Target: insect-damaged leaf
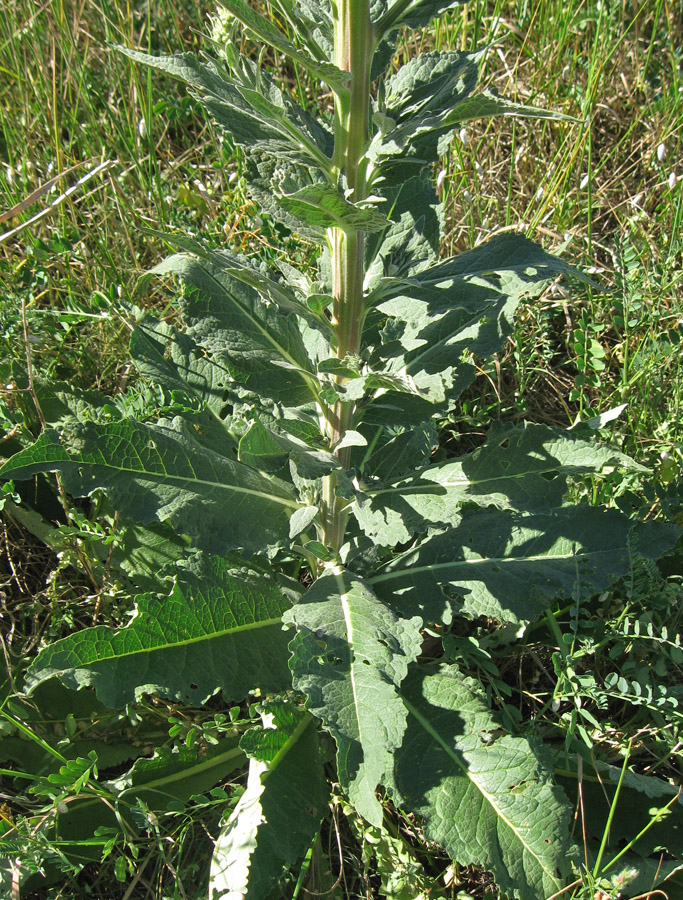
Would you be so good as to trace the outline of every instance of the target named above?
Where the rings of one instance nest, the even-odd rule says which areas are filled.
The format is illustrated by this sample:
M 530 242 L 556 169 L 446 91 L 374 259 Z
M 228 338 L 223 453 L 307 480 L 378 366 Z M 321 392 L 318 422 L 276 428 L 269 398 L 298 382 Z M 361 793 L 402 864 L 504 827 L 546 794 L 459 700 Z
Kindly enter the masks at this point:
M 353 513 L 366 534 L 374 540 L 389 546 L 407 542 L 415 533 L 424 533 L 430 528 L 458 524 L 463 503 L 472 502 L 485 506 L 509 507 L 544 513 L 562 504 L 567 485 L 567 477 L 588 472 L 598 472 L 607 465 L 640 469 L 633 461 L 616 449 L 573 433 L 541 425 L 528 424 L 492 428 L 486 445 L 463 457 L 427 467 L 400 481 L 385 485 L 376 491 L 368 490 L 370 501 L 354 504 Z
M 40 472 L 61 472 L 67 492 L 76 497 L 89 496 L 95 489 L 104 489 L 113 507 L 141 524 L 170 520 L 178 530 L 191 535 L 199 549 L 219 553 L 241 548 L 251 553 L 263 550 L 265 543 L 277 544 L 288 537 L 290 515 L 297 507 L 293 487 L 280 479 L 257 471 L 235 460 L 227 434 L 223 454 L 202 443 L 202 435 L 194 433 L 191 419 L 178 418 L 145 425 L 128 419 L 103 425 L 67 425 L 58 433 L 49 429 L 30 447 L 17 454 L 0 469 L 0 477 L 25 478 Z
M 366 579 L 374 591 L 383 598 L 401 615 L 419 614 L 432 621 L 450 620 L 452 608 L 474 618 L 485 616 L 504 622 L 527 622 L 537 617 L 553 599 L 563 597 L 588 597 L 608 586 L 612 578 L 627 572 L 634 551 L 656 558 L 675 542 L 680 532 L 675 527 L 655 522 L 636 525 L 617 511 L 581 505 L 563 508 L 543 514 L 529 514 L 507 510 L 483 509 L 464 516 L 456 527 L 428 538 L 417 547 L 395 557 Z
M 339 776 L 357 810 L 374 825 L 381 825 L 382 809 L 374 793 L 392 764 L 393 754 L 403 739 L 406 711 L 396 690 L 406 674 L 409 663 L 416 658 L 420 647 L 420 618 L 399 619 L 372 592 L 362 580 L 336 567 L 317 580 L 285 618 L 296 625 L 297 633 L 290 645 L 294 686 L 307 695 L 309 707 L 336 739 Z
M 488 708 L 478 684 L 453 666 L 413 668 L 400 691 L 409 712 L 405 741 L 395 755 L 394 784 L 398 802 L 424 818 L 426 836 L 442 845 L 458 863 L 479 865 L 493 872 L 504 894 L 524 900 L 543 900 L 565 887 L 570 862 L 569 825 L 572 809 L 561 789 L 552 784 L 552 771 L 539 749 L 525 738 L 506 736 L 489 738 L 499 732 L 499 724 Z

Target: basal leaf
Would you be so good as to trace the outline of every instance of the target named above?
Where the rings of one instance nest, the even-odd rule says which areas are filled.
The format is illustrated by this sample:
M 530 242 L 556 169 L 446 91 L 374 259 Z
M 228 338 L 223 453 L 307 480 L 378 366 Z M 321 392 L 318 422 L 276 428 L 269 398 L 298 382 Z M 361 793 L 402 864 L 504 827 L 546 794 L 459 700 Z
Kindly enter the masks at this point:
M 406 674 L 408 665 L 419 653 L 421 618 L 399 619 L 379 600 L 362 580 L 336 567 L 318 579 L 285 618 L 296 625 L 297 633 L 290 645 L 294 687 L 306 693 L 308 709 L 321 719 L 336 740 L 339 777 L 358 811 L 375 826 L 381 825 L 382 811 L 374 792 L 391 768 L 394 751 L 401 743 L 405 725 L 405 711 L 397 690 Z
M 346 230 L 359 230 L 370 232 L 383 230 L 390 222 L 380 213 L 371 207 L 361 207 L 348 201 L 332 186 L 319 183 L 304 187 L 293 193 L 289 193 L 279 198 L 279 204 L 288 212 L 308 225 L 322 229 L 336 227 Z
M 552 781 L 552 770 L 536 746 L 524 738 L 505 736 L 490 738 L 499 732 L 499 724 L 488 708 L 478 684 L 453 666 L 414 668 L 400 690 L 409 713 L 405 741 L 396 754 L 394 781 L 398 803 L 423 817 L 426 836 L 440 844 L 460 865 L 475 864 L 491 871 L 503 893 L 521 900 L 544 900 L 566 887 L 569 870 L 569 827 L 573 807 Z
M 374 491 L 365 487 L 371 501 L 353 506 L 354 515 L 366 534 L 374 540 L 389 546 L 407 542 L 415 533 L 424 533 L 430 528 L 457 524 L 463 502 L 474 502 L 482 506 L 510 507 L 543 513 L 561 505 L 566 489 L 567 477 L 588 472 L 598 472 L 606 466 L 620 466 L 639 470 L 643 469 L 616 449 L 573 433 L 541 425 L 526 424 L 521 426 L 504 426 L 492 429 L 486 445 L 463 457 L 427 467 L 412 475 Z
M 57 677 L 70 688 L 94 687 L 100 700 L 111 708 L 118 708 L 148 692 L 198 706 L 220 689 L 228 700 L 240 701 L 255 687 L 268 691 L 284 690 L 291 681 L 287 667 L 287 642 L 281 626 L 281 617 L 290 604 L 270 574 L 260 565 L 233 557 L 199 557 L 177 564 L 177 579 L 170 596 L 142 595 L 137 598 L 135 615 L 127 627 L 116 630 L 103 625 L 83 630 L 50 645 L 40 653 L 29 669 L 26 682 L 30 690 L 48 678 Z
M 449 619 L 453 608 L 470 617 L 486 616 L 504 622 L 525 622 L 535 619 L 554 598 L 588 597 L 607 587 L 611 579 L 628 571 L 633 552 L 658 557 L 677 540 L 678 529 L 659 523 L 644 523 L 648 527 L 636 525 L 616 511 L 586 506 L 571 506 L 543 514 L 526 514 L 507 510 L 485 509 L 464 516 L 457 526 L 428 538 L 417 547 L 397 556 L 366 579 L 375 593 L 384 598 L 402 615 L 421 614 L 427 620 Z
M 292 486 L 281 480 L 257 471 L 236 460 L 226 431 L 224 455 L 201 443 L 202 435 L 194 432 L 192 423 L 177 417 L 173 420 L 147 425 L 127 420 L 100 426 L 92 424 L 67 426 L 58 433 L 48 430 L 30 447 L 17 454 L 0 469 L 0 478 L 26 478 L 41 472 L 61 472 L 66 489 L 73 496 L 88 496 L 96 489 L 104 489 L 113 507 L 124 516 L 143 524 L 168 520 L 180 531 L 192 535 L 198 548 L 219 553 L 238 548 L 252 553 L 287 539 L 289 517 L 297 507 Z
M 166 812 L 171 801 L 185 801 L 195 794 L 202 793 L 225 779 L 245 763 L 245 755 L 238 745 L 237 735 L 221 739 L 217 744 L 209 744 L 200 750 L 182 746 L 173 749 L 159 748 L 152 757 L 139 757 L 129 771 L 109 784 L 124 803 L 133 802 L 139 798 L 153 811 Z
M 329 794 L 320 757 L 314 719 L 290 703 L 278 700 L 262 705 L 263 726 L 246 732 L 240 744 L 251 758 L 247 788 L 230 817 L 222 828 L 214 848 L 209 885 L 211 897 L 217 899 L 242 897 L 246 900 L 260 900 L 268 895 L 286 870 L 303 856 L 317 833 L 327 808 Z

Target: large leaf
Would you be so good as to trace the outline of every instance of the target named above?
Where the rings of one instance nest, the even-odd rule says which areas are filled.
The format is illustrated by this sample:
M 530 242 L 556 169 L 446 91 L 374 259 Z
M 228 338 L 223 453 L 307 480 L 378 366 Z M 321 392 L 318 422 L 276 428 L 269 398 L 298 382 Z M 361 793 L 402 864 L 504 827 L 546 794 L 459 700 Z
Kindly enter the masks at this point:
M 375 370 L 382 359 L 388 371 L 407 374 L 431 401 L 442 402 L 447 398 L 452 403 L 473 379 L 476 370 L 471 360 L 472 355 L 485 358 L 500 350 L 511 331 L 513 317 L 522 297 L 537 294 L 548 280 L 560 274 L 582 275 L 566 262 L 545 252 L 539 245 L 518 234 L 508 233 L 496 236 L 474 249 L 420 271 L 409 279 L 387 279 L 379 284 L 371 300 L 377 303 L 378 310 L 392 318 L 384 330 L 384 343 L 376 351 Z
M 304 346 L 295 316 L 282 316 L 277 307 L 265 304 L 254 289 L 239 281 L 211 262 L 182 254 L 177 254 L 168 258 L 153 270 L 157 274 L 176 274 L 189 286 L 183 304 L 184 317 L 190 326 L 189 335 L 211 355 L 212 359 L 225 362 L 232 371 L 234 379 L 251 392 L 287 406 L 297 406 L 317 399 L 317 383 L 311 371 L 311 364 Z
M 431 537 L 418 546 L 394 558 L 367 579 L 373 590 L 388 601 L 402 615 L 421 614 L 428 620 L 450 620 L 451 610 L 456 609 L 473 618 L 485 616 L 504 622 L 526 622 L 538 616 L 555 597 L 588 597 L 608 586 L 611 578 L 627 572 L 633 553 L 657 557 L 675 542 L 680 531 L 674 527 L 658 523 L 636 526 L 617 511 L 585 506 L 571 506 L 544 514 L 526 514 L 507 510 L 485 509 L 464 516 L 458 526 Z
M 599 471 L 607 465 L 643 469 L 616 449 L 573 433 L 541 425 L 520 425 L 493 428 L 485 446 L 461 458 L 428 467 L 376 491 L 368 490 L 370 502 L 354 504 L 353 513 L 366 534 L 374 540 L 389 546 L 407 542 L 414 534 L 424 532 L 433 527 L 458 524 L 463 503 L 472 501 L 482 506 L 491 505 L 544 512 L 562 504 L 568 476 Z
M 31 689 L 47 679 L 57 677 L 70 688 L 94 687 L 100 700 L 111 708 L 121 707 L 148 691 L 198 706 L 220 689 L 228 700 L 240 701 L 255 687 L 270 691 L 285 690 L 291 681 L 287 666 L 287 645 L 280 619 L 290 604 L 263 566 L 236 558 L 199 557 L 178 565 L 177 581 L 169 596 L 145 595 L 137 597 L 135 615 L 127 627 L 117 630 L 102 625 L 78 632 L 50 645 L 39 654 L 27 673 L 27 685 Z
M 175 420 L 146 425 L 128 420 L 98 426 L 93 424 L 66 426 L 58 433 L 48 430 L 30 447 L 13 456 L 0 470 L 0 478 L 26 478 L 41 472 L 61 472 L 66 490 L 73 496 L 87 496 L 97 489 L 105 490 L 113 507 L 141 524 L 169 519 L 180 532 L 190 533 L 199 549 L 219 553 L 238 548 L 254 553 L 287 539 L 289 517 L 297 507 L 292 486 L 277 478 L 259 472 L 233 459 L 227 431 L 225 455 L 202 443 L 202 435 L 194 433 L 191 422 L 176 416 Z
M 251 758 L 247 788 L 229 819 L 222 828 L 214 848 L 209 885 L 211 897 L 217 899 L 242 897 L 246 900 L 259 900 L 268 895 L 286 869 L 304 855 L 316 834 L 327 808 L 329 794 L 319 751 L 314 719 L 290 703 L 278 700 L 262 705 L 263 727 L 254 728 L 244 735 L 241 745 Z
M 359 812 L 374 825 L 381 825 L 382 810 L 374 792 L 391 768 L 393 754 L 402 741 L 406 712 L 397 690 L 407 671 L 408 664 L 416 658 L 421 644 L 419 618 L 399 619 L 372 592 L 362 580 L 336 567 L 317 580 L 285 618 L 296 625 L 297 633 L 290 645 L 294 686 L 307 695 L 309 709 L 320 718 L 337 741 L 339 778 Z
M 409 713 L 405 742 L 396 754 L 394 782 L 398 803 L 425 818 L 425 835 L 442 845 L 459 864 L 475 864 L 492 871 L 503 893 L 523 900 L 542 900 L 564 889 L 569 871 L 569 828 L 572 809 L 560 789 L 552 785 L 551 769 L 535 745 L 523 738 L 499 735 L 499 725 L 487 706 L 477 683 L 465 676 L 454 666 L 437 668 L 421 667 L 413 670 L 400 690 Z

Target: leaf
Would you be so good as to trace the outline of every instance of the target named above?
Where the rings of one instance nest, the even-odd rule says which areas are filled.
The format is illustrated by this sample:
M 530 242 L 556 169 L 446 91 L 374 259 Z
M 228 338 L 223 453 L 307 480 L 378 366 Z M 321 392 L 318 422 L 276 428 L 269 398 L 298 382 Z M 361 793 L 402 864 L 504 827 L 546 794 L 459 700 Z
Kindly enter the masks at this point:
M 235 375 L 250 392 L 270 398 L 286 406 L 298 406 L 317 399 L 317 383 L 294 316 L 284 318 L 275 307 L 266 306 L 253 289 L 233 278 L 211 263 L 178 253 L 168 258 L 153 270 L 156 275 L 176 274 L 190 287 L 183 303 L 184 317 L 190 326 L 188 335 L 209 353 L 216 363 L 224 362 L 235 370 Z M 278 369 L 271 364 L 278 360 L 281 365 Z
M 510 115 L 519 118 L 550 119 L 561 121 L 576 122 L 575 118 L 553 111 L 537 107 L 516 103 L 501 97 L 489 90 L 485 90 L 468 98 L 460 103 L 448 117 L 449 127 L 470 120 L 480 118 L 486 118 L 499 115 Z
M 447 11 L 465 2 L 465 0 L 394 0 L 393 4 L 386 0 L 372 5 L 375 10 L 373 21 L 377 18 L 376 30 L 381 34 L 400 25 L 410 28 L 419 29 L 428 26 L 432 20 Z
M 607 587 L 611 579 L 628 571 L 633 552 L 657 558 L 677 540 L 678 529 L 656 522 L 638 526 L 616 511 L 586 506 L 571 506 L 543 514 L 526 514 L 507 510 L 485 509 L 464 516 L 457 526 L 427 539 L 417 547 L 397 556 L 366 579 L 374 592 L 387 600 L 400 615 L 420 614 L 428 621 L 450 620 L 453 608 L 471 618 L 485 616 L 503 622 L 527 622 L 534 619 L 556 598 L 586 598 Z
M 394 782 L 398 803 L 425 818 L 426 837 L 441 844 L 460 865 L 474 864 L 492 871 L 502 893 L 525 900 L 543 900 L 566 887 L 570 848 L 568 837 L 572 807 L 551 779 L 551 770 L 537 747 L 525 738 L 505 736 L 487 742 L 481 737 L 499 731 L 499 724 L 489 710 L 478 684 L 453 666 L 413 668 L 400 691 L 410 715 L 404 742 L 396 754 Z
M 288 701 L 276 700 L 261 706 L 264 726 L 246 731 L 241 744 L 251 758 L 247 788 L 228 820 L 223 826 L 215 844 L 210 873 L 209 892 L 213 899 L 242 897 L 246 900 L 260 900 L 268 895 L 286 870 L 305 854 L 317 832 L 327 808 L 329 795 L 318 747 L 317 735 L 313 719 Z
M 328 61 L 320 61 L 312 58 L 298 50 L 272 22 L 261 13 L 251 8 L 241 0 L 220 0 L 222 6 L 229 10 L 240 22 L 267 44 L 284 54 L 294 62 L 300 64 L 315 77 L 323 81 L 337 93 L 345 93 L 351 77 L 349 72 L 344 71 Z
M 135 61 L 163 71 L 187 84 L 191 92 L 220 127 L 224 128 L 236 144 L 271 153 L 283 153 L 295 160 L 325 172 L 329 167 L 330 136 L 308 114 L 286 97 L 273 81 L 256 63 L 241 56 L 241 80 L 231 77 L 213 61 L 202 62 L 189 53 L 158 57 L 120 46 L 118 50 Z
M 428 398 L 438 403 L 448 400 L 450 405 L 472 381 L 476 371 L 470 355 L 485 358 L 501 349 L 512 328 L 512 319 L 522 297 L 537 294 L 547 280 L 563 273 L 585 277 L 564 261 L 547 253 L 537 244 L 518 234 L 506 233 L 494 237 L 477 247 L 421 271 L 411 278 L 380 284 L 370 302 L 377 302 L 377 309 L 391 318 L 383 333 L 384 340 L 371 362 L 377 370 L 382 359 L 388 372 L 406 374 Z
M 291 683 L 287 667 L 287 646 L 280 619 L 290 604 L 264 566 L 235 557 L 224 558 L 199 556 L 177 564 L 177 581 L 169 596 L 143 595 L 136 598 L 135 616 L 127 627 L 117 630 L 102 625 L 75 633 L 46 647 L 31 665 L 27 675 L 27 687 L 32 690 L 43 681 L 56 677 L 73 690 L 93 685 L 100 700 L 111 708 L 118 708 L 152 691 L 187 704 L 200 705 L 220 689 L 227 700 L 240 701 L 253 689 L 281 691 Z
M 178 418 L 147 425 L 127 420 L 100 426 L 94 424 L 65 426 L 59 434 L 50 430 L 43 433 L 33 446 L 15 455 L 0 470 L 0 477 L 26 478 L 41 472 L 61 472 L 66 490 L 74 497 L 88 496 L 98 489 L 104 489 L 113 507 L 141 524 L 170 520 L 178 530 L 191 535 L 199 549 L 220 553 L 239 548 L 251 552 L 261 552 L 267 544 L 276 544 L 287 539 L 289 516 L 297 507 L 292 486 L 273 476 L 258 472 L 233 458 L 227 432 L 225 436 L 225 455 L 201 443 L 202 436 L 194 432 L 189 421 Z
M 389 224 L 387 219 L 373 208 L 361 207 L 350 202 L 331 186 L 318 183 L 304 187 L 293 193 L 289 193 L 279 198 L 279 204 L 284 209 L 308 225 L 319 229 L 335 227 L 348 231 L 364 231 L 369 232 L 382 230 Z
M 452 127 L 448 121 L 458 107 L 476 88 L 482 52 L 462 53 L 455 51 L 434 51 L 420 54 L 409 61 L 387 80 L 384 115 L 386 119 L 381 141 L 376 142 L 371 154 L 378 157 L 416 151 L 424 159 L 430 162 L 436 148 L 438 135 Z M 428 142 L 429 150 L 425 150 L 425 138 L 428 134 L 432 136 Z M 415 142 L 421 136 L 423 141 Z
M 200 750 L 183 746 L 172 749 L 158 748 L 152 757 L 140 757 L 126 773 L 108 784 L 118 795 L 119 801 L 130 802 L 140 799 L 153 811 L 166 812 L 170 801 L 186 801 L 194 794 L 202 793 L 225 779 L 245 762 L 245 755 L 238 745 L 237 734 L 224 738 L 215 744 L 208 744 Z
M 417 657 L 421 643 L 419 618 L 399 619 L 373 593 L 363 581 L 335 566 L 319 578 L 285 617 L 285 621 L 296 624 L 297 633 L 290 645 L 294 687 L 307 695 L 307 706 L 333 735 L 338 747 L 337 757 L 339 778 L 359 812 L 372 824 L 380 826 L 383 811 L 374 792 L 391 768 L 393 754 L 402 741 L 406 714 L 397 689 L 406 674 L 409 663 Z
M 474 502 L 482 506 L 510 507 L 538 512 L 548 511 L 560 505 L 566 492 L 567 477 L 589 472 L 598 472 L 606 466 L 618 466 L 645 471 L 617 449 L 570 432 L 541 425 L 526 424 L 521 426 L 498 426 L 491 429 L 486 445 L 463 457 L 427 467 L 411 476 L 374 491 L 366 487 L 371 502 L 353 505 L 353 513 L 366 534 L 374 540 L 389 546 L 407 542 L 415 533 L 424 533 L 430 528 L 458 524 L 463 503 Z
M 382 276 L 401 278 L 410 277 L 438 259 L 443 221 L 443 209 L 437 198 L 432 180 L 426 173 L 396 184 L 380 185 L 377 192 L 388 201 L 383 206 L 390 223 L 384 232 L 367 235 L 365 242 L 365 290 L 372 291 Z
M 303 318 L 314 328 L 329 337 L 332 332 L 331 326 L 326 318 L 313 312 L 309 306 L 299 300 L 294 292 L 285 282 L 277 280 L 252 263 L 248 258 L 225 248 L 218 249 L 212 248 L 197 240 L 184 234 L 162 233 L 150 229 L 149 233 L 161 238 L 175 248 L 193 255 L 207 262 L 214 268 L 256 290 L 264 301 L 275 304 L 285 313 L 292 312 Z

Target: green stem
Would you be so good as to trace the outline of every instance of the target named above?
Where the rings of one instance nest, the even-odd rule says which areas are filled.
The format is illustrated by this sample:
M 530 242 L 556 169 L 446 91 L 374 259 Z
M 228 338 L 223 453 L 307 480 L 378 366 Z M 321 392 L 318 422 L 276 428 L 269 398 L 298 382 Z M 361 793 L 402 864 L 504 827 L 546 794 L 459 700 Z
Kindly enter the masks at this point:
M 369 10 L 369 0 L 337 0 L 333 3 L 334 21 L 334 62 L 339 68 L 352 74 L 349 91 L 335 96 L 335 143 L 333 159 L 333 175 L 337 183 L 347 191 L 350 202 L 360 202 L 366 197 L 366 151 L 369 137 L 370 75 L 374 39 Z M 328 232 L 333 284 L 333 326 L 335 331 L 337 357 L 341 359 L 360 352 L 363 325 L 364 233 L 332 227 Z M 333 473 L 324 481 L 322 518 L 325 544 L 337 552 L 342 544 L 346 521 L 346 502 L 336 497 L 337 476 Z M 355 403 L 338 401 L 329 411 L 326 422 L 327 436 L 333 449 L 347 430 L 354 427 Z M 343 468 L 348 468 L 350 455 L 348 447 L 337 454 Z

